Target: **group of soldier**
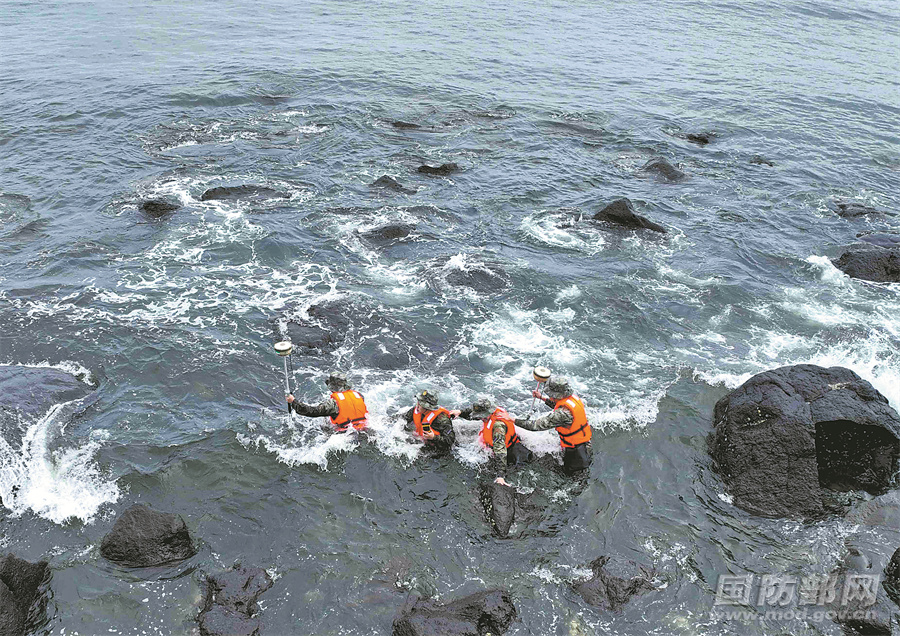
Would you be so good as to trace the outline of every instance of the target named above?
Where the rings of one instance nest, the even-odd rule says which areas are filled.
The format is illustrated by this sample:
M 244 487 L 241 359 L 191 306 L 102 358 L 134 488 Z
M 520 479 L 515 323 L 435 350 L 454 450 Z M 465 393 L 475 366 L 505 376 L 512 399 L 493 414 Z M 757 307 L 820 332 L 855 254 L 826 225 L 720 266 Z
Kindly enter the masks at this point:
M 415 405 L 402 414 L 413 433 L 430 451 L 448 452 L 456 442 L 452 419 L 481 420 L 482 428 L 478 437 L 480 443 L 493 451 L 488 469 L 496 476 L 496 481 L 503 484 L 507 468 L 532 461 L 533 454 L 522 442 L 516 428 L 532 431 L 557 430 L 562 451 L 563 469 L 566 474 L 577 474 L 589 467 L 592 459 L 591 429 L 582 400 L 574 395 L 566 378 L 551 377 L 547 383 L 547 395 L 535 389 L 531 394 L 552 409 L 550 413 L 533 421 L 530 416 L 526 418 L 514 418 L 504 409 L 493 404 L 489 398 L 480 398 L 469 407 L 459 410 L 449 410 L 440 406 L 436 392 L 424 390 L 417 395 Z M 302 403 L 289 394 L 287 398 L 290 409 L 302 416 L 328 418 L 336 431 L 341 432 L 351 427 L 359 431 L 366 428 L 368 412 L 363 395 L 352 389 L 345 374 L 334 372 L 327 377 L 325 384 L 330 394 L 317 405 Z

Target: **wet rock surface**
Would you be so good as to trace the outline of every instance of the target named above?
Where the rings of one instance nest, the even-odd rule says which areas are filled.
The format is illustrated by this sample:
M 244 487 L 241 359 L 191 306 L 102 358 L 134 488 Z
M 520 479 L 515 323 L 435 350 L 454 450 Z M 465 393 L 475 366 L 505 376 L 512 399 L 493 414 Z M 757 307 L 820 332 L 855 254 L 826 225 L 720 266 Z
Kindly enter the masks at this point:
M 0 557 L 0 633 L 4 636 L 23 636 L 28 628 L 29 615 L 36 603 L 47 602 L 41 591 L 51 575 L 47 561 L 32 563 L 10 554 Z
M 516 505 L 516 492 L 514 488 L 493 482 L 482 486 L 481 491 L 481 498 L 487 520 L 492 526 L 495 536 L 506 539 L 515 517 Z
M 420 166 L 417 170 L 419 173 L 424 174 L 438 176 L 446 176 L 460 170 L 458 164 L 452 162 L 450 163 L 445 163 L 436 167 L 425 165 Z
M 686 140 L 699 145 L 703 146 L 707 145 L 714 139 L 715 135 L 714 133 L 704 132 L 700 132 L 698 133 L 688 133 L 684 136 Z
M 389 243 L 409 236 L 417 227 L 413 224 L 404 224 L 399 223 L 395 224 L 390 224 L 360 233 L 362 237 L 372 242 L 379 243 Z
M 880 248 L 875 249 L 849 250 L 832 262 L 837 268 L 854 278 L 875 282 L 900 282 L 900 247 L 889 249 Z
M 18 413 L 27 418 L 32 419 L 44 414 L 54 405 L 82 398 L 91 393 L 95 389 L 67 372 L 52 368 L 28 367 L 12 365 L 8 366 L 0 365 L 0 414 L 0 422 L 6 416 L 13 416 Z
M 857 202 L 836 201 L 833 205 L 836 213 L 840 216 L 846 218 L 853 218 L 870 215 L 878 215 L 883 213 L 876 209 Z
M 413 194 L 417 191 L 405 187 L 395 179 L 387 175 L 383 175 L 369 185 L 372 187 L 379 188 L 405 194 Z
M 280 191 L 266 186 L 246 184 L 235 186 L 223 186 L 207 189 L 201 196 L 201 201 L 218 200 L 255 200 L 279 198 L 290 198 L 289 194 Z
M 629 228 L 636 229 L 649 229 L 657 232 L 666 233 L 667 231 L 664 227 L 642 216 L 636 214 L 632 203 L 629 199 L 623 198 L 617 200 L 603 208 L 592 217 L 594 221 L 602 221 Z
M 574 590 L 589 604 L 604 610 L 618 612 L 634 597 L 656 589 L 652 582 L 654 574 L 652 569 L 629 560 L 617 557 L 600 556 L 589 564 L 594 576 L 587 581 L 573 585 Z
M 407 129 L 409 130 L 418 129 L 422 127 L 418 124 L 402 121 L 395 121 L 391 123 L 393 127 L 399 129 Z
M 259 636 L 261 624 L 258 614 L 258 599 L 261 594 L 273 586 L 273 581 L 266 571 L 260 568 L 247 568 L 236 566 L 230 571 L 207 577 L 205 584 L 205 594 L 202 608 L 198 619 L 201 636 Z
M 756 375 L 717 403 L 714 410 L 714 430 L 709 439 L 709 447 L 718 469 L 736 505 L 754 514 L 777 517 L 818 515 L 824 512 L 822 488 L 841 491 L 862 490 L 878 495 L 891 486 L 900 452 L 900 418 L 882 394 L 852 371 L 841 367 L 825 368 L 813 365 L 796 365 L 776 369 Z
M 143 504 L 135 504 L 120 515 L 109 533 L 103 538 L 100 549 L 102 556 L 111 561 L 130 567 L 152 567 L 176 562 L 192 557 L 196 553 L 188 530 L 183 518 L 179 515 L 154 510 Z
M 685 177 L 685 173 L 678 169 L 667 160 L 663 158 L 654 158 L 647 162 L 643 167 L 643 171 L 650 173 L 667 182 L 675 182 L 681 180 Z
M 485 636 L 489 634 L 496 636 L 505 633 L 517 616 L 516 610 L 508 593 L 500 590 L 490 590 L 472 594 L 447 604 L 442 604 L 434 601 L 411 598 L 393 621 L 392 636 Z
M 762 165 L 771 167 L 775 167 L 775 163 L 759 155 L 756 155 L 751 158 L 749 162 L 754 165 Z
M 149 199 L 141 202 L 139 209 L 146 215 L 155 219 L 164 218 L 180 208 L 179 204 L 162 199 Z
M 873 233 L 875 234 L 861 234 L 856 236 L 860 239 L 860 241 L 888 249 L 895 248 L 900 249 L 900 234 Z

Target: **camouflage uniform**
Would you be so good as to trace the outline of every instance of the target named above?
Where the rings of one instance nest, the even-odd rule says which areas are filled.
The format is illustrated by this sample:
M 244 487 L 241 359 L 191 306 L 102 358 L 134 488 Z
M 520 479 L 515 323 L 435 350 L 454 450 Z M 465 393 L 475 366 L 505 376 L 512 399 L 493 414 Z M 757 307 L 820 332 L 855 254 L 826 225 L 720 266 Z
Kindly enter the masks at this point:
M 290 408 L 300 415 L 307 417 L 325 417 L 334 418 L 338 416 L 339 412 L 339 407 L 334 399 L 328 397 L 314 406 L 295 400 L 289 404 Z M 335 392 L 350 390 L 351 388 L 344 373 L 332 372 L 326 380 L 326 386 L 330 391 Z
M 431 428 L 438 434 L 433 438 L 424 440 L 424 446 L 426 450 L 438 454 L 449 453 L 456 439 L 451 419 L 448 415 L 441 413 L 430 424 Z M 417 403 L 422 413 L 439 409 L 438 394 L 428 391 L 423 391 L 417 395 Z M 415 428 L 414 422 L 415 406 L 409 409 L 404 415 L 407 425 L 411 425 Z
M 496 420 L 493 425 L 492 432 L 492 453 L 488 465 L 489 471 L 501 477 L 506 475 L 508 466 L 524 463 L 532 459 L 532 453 L 520 441 L 514 444 L 508 449 L 506 445 L 507 425 L 501 420 Z M 483 421 L 491 416 L 495 409 L 490 400 L 485 397 L 475 402 L 472 406 L 460 411 L 460 419 Z

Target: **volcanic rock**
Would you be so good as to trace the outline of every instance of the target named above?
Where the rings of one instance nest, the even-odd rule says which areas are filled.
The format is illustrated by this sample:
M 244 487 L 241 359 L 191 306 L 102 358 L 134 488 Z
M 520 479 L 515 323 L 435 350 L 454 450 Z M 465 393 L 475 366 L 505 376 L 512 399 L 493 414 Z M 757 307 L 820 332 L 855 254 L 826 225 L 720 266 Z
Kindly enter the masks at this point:
M 684 173 L 669 162 L 663 158 L 656 158 L 649 161 L 643 168 L 644 171 L 654 173 L 658 176 L 667 181 L 672 182 L 680 180 L 685 177 Z
M 446 163 L 437 167 L 433 167 L 428 165 L 423 165 L 418 168 L 417 172 L 424 174 L 442 176 L 446 176 L 461 169 L 456 163 Z
M 876 282 L 900 282 L 900 248 L 895 249 L 855 250 L 846 251 L 839 259 L 832 261 L 837 268 L 854 278 Z
M 514 521 L 516 505 L 516 490 L 512 487 L 492 482 L 481 487 L 481 499 L 487 520 L 492 526 L 494 534 L 500 538 L 508 537 L 510 527 Z
M 372 187 L 377 187 L 405 194 L 413 194 L 417 191 L 406 188 L 395 179 L 387 175 L 383 175 L 371 184 Z
M 130 567 L 147 567 L 164 565 L 192 557 L 196 552 L 186 525 L 181 515 L 156 511 L 143 504 L 135 504 L 119 516 L 110 532 L 103 538 L 100 549 L 102 556 L 111 561 Z
M 140 205 L 140 210 L 146 215 L 156 219 L 164 217 L 179 209 L 181 206 L 175 203 L 161 199 L 151 199 L 143 201 Z
M 0 633 L 4 636 L 21 636 L 25 634 L 31 607 L 38 601 L 45 603 L 46 599 L 40 590 L 51 575 L 47 561 L 32 563 L 18 558 L 11 554 L 0 557 Z
M 754 514 L 773 517 L 818 515 L 824 513 L 822 488 L 841 491 L 860 490 L 879 495 L 891 486 L 900 453 L 900 417 L 885 397 L 851 370 L 839 367 L 825 368 L 813 365 L 797 365 L 775 369 L 756 375 L 718 402 L 714 410 L 714 430 L 708 440 L 711 455 L 736 505 Z
M 496 636 L 505 633 L 517 615 L 509 594 L 500 590 L 490 590 L 469 595 L 445 605 L 429 600 L 423 600 L 413 597 L 400 612 L 393 622 L 392 636 L 485 636 L 489 634 Z
M 260 621 L 257 616 L 259 596 L 274 585 L 271 577 L 262 568 L 245 568 L 236 565 L 231 571 L 207 577 L 205 585 L 206 592 L 202 609 L 198 617 L 201 636 L 258 636 L 260 629 Z
M 574 589 L 590 605 L 609 611 L 619 612 L 633 597 L 656 589 L 652 582 L 653 570 L 631 561 L 616 557 L 602 556 L 589 563 L 594 576 L 587 581 L 574 585 Z
M 615 201 L 598 212 L 594 215 L 593 220 L 603 221 L 630 228 L 639 229 L 648 229 L 666 234 L 667 230 L 664 227 L 641 216 L 635 213 L 632 202 L 628 198 L 623 198 Z
M 255 185 L 240 185 L 238 186 L 222 186 L 209 189 L 204 192 L 201 197 L 201 201 L 216 200 L 253 200 L 279 198 L 290 198 L 289 194 L 265 186 Z

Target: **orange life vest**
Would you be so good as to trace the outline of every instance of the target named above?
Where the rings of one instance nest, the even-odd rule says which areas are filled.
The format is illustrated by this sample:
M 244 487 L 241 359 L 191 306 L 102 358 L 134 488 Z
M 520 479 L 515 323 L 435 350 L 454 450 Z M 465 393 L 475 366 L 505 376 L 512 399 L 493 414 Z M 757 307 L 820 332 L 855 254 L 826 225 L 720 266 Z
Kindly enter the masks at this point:
M 573 448 L 578 445 L 582 444 L 591 440 L 592 433 L 591 428 L 588 422 L 584 405 L 582 401 L 577 396 L 573 395 L 558 401 L 554 410 L 565 408 L 569 410 L 573 416 L 573 421 L 571 425 L 567 427 L 557 427 L 556 430 L 559 435 L 562 448 Z
M 348 425 L 352 425 L 356 430 L 362 430 L 367 425 L 367 409 L 362 395 L 356 391 L 350 390 L 332 393 L 330 397 L 336 402 L 339 411 L 337 416 L 330 418 L 332 425 L 336 427 L 338 431 L 342 431 L 346 430 Z
M 439 415 L 444 414 L 449 417 L 450 415 L 449 411 L 443 408 L 438 408 L 438 409 L 430 411 L 417 412 L 413 409 L 413 419 L 415 426 L 415 432 L 419 437 L 423 437 L 423 424 L 431 426 L 434 421 Z M 436 430 L 432 428 L 432 432 L 437 436 L 441 434 Z
M 507 449 L 519 441 L 519 437 L 516 432 L 513 418 L 502 408 L 497 408 L 488 419 L 484 420 L 481 435 L 482 443 L 491 449 L 493 445 L 493 427 L 495 422 L 502 421 L 507 426 L 505 441 Z

